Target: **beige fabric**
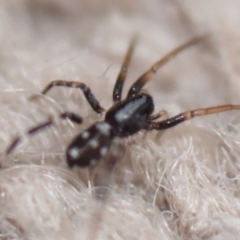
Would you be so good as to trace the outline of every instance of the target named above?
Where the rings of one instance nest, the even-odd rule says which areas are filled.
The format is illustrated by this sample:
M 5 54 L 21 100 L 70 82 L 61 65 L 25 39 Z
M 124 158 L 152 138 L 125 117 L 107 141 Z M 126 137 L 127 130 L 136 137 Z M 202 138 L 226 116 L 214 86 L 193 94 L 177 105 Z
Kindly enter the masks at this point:
M 30 103 L 27 98 L 32 94 L 39 93 L 48 82 L 54 79 L 77 80 L 89 85 L 103 107 L 108 108 L 112 105 L 112 89 L 126 50 L 132 36 L 139 35 L 139 41 L 129 70 L 124 95 L 132 82 L 160 57 L 188 39 L 197 35 L 207 35 L 199 45 L 190 48 L 163 67 L 146 87 L 147 91 L 152 94 L 156 107 L 155 111 L 167 110 L 170 116 L 186 110 L 228 103 L 240 103 L 239 90 L 240 57 L 239 50 L 240 2 L 236 0 L 231 1 L 212 0 L 192 1 L 188 0 L 162 1 L 157 0 L 139 1 L 66 1 L 42 0 L 30 1 L 2 1 L 0 11 L 0 47 L 1 114 L 0 121 L 1 125 L 0 138 L 1 145 L 0 200 L 0 235 L 2 239 L 139 239 L 238 239 L 240 231 L 239 170 L 240 113 L 236 111 L 198 118 L 187 122 L 166 131 L 162 134 L 154 132 L 147 133 L 143 131 L 131 138 L 120 142 L 125 146 L 125 153 L 119 154 L 119 162 L 111 173 L 103 162 L 94 172 L 87 169 L 68 170 L 65 161 L 64 150 L 74 136 L 91 124 L 102 118 L 92 111 L 81 93 L 77 90 L 60 88 L 52 90 L 46 98 L 42 97 Z M 6 157 L 4 151 L 14 137 L 19 134 L 23 135 L 28 128 L 46 120 L 50 116 L 56 116 L 56 126 L 33 137 L 27 137 L 10 156 Z M 57 121 L 57 115 L 64 110 L 74 111 L 84 117 L 84 124 L 77 126 L 66 121 Z M 122 151 L 120 145 L 116 144 L 112 150 Z M 94 196 L 94 192 L 98 192 L 98 197 Z

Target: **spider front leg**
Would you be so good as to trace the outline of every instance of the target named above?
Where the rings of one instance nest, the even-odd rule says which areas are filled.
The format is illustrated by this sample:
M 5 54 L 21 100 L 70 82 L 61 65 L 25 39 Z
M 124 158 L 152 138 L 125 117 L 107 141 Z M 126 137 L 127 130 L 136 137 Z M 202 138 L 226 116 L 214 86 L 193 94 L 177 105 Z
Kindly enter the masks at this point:
M 191 39 L 185 43 L 176 48 L 167 54 L 162 58 L 156 62 L 144 73 L 138 78 L 130 88 L 128 93 L 127 98 L 130 98 L 136 96 L 140 92 L 143 87 L 153 76 L 157 71 L 160 68 L 167 63 L 177 55 L 184 50 L 189 47 L 199 42 L 202 38 L 203 37 L 196 37 L 192 39 Z
M 30 136 L 55 124 L 54 123 L 52 119 L 53 118 L 49 118 L 49 120 L 34 127 L 30 129 L 26 132 L 26 135 L 30 135 Z M 68 119 L 73 122 L 77 124 L 81 124 L 82 122 L 82 117 L 74 113 L 68 112 L 64 112 L 59 115 L 59 118 L 64 119 Z M 11 153 L 17 146 L 20 142 L 22 138 L 23 137 L 17 136 L 12 142 L 7 149 L 6 152 L 7 155 Z
M 149 121 L 146 126 L 145 129 L 150 130 L 162 130 L 167 129 L 173 127 L 178 124 L 197 116 L 202 116 L 210 114 L 214 114 L 227 111 L 234 110 L 240 110 L 240 105 L 232 105 L 228 104 L 230 105 L 224 105 L 207 108 L 196 109 L 191 111 L 187 111 L 179 114 L 175 116 L 162 121 L 157 122 Z
M 136 43 L 137 39 L 135 36 L 130 43 L 130 44 L 127 51 L 123 62 L 117 79 L 114 87 L 113 94 L 113 101 L 116 102 L 120 102 L 121 100 L 122 91 L 123 87 L 127 74 L 128 69 L 132 56 Z
M 43 89 L 44 90 L 40 93 L 44 95 L 52 88 L 58 86 L 66 87 L 77 88 L 81 89 L 84 95 L 88 102 L 91 106 L 94 111 L 98 113 L 102 113 L 104 110 L 100 105 L 98 100 L 95 97 L 91 91 L 89 87 L 87 87 L 84 83 L 75 81 L 56 80 L 55 80 L 51 82 Z M 29 98 L 31 100 L 35 99 L 38 95 L 34 95 Z

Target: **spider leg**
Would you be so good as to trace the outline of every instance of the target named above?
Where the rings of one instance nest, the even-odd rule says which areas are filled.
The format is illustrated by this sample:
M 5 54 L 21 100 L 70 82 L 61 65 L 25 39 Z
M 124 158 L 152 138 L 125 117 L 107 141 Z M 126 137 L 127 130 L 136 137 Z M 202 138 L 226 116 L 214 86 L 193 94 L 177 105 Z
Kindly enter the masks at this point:
M 29 129 L 26 133 L 28 135 L 32 135 L 53 125 L 54 125 L 52 118 L 48 118 L 50 119 L 34 127 Z M 59 118 L 64 119 L 68 119 L 75 123 L 80 124 L 82 123 L 82 119 L 80 116 L 73 113 L 68 112 L 64 112 L 59 115 Z M 6 151 L 6 155 L 9 155 L 17 146 L 20 142 L 22 138 L 23 137 L 17 136 L 12 142 L 9 146 Z
M 82 122 L 82 117 L 74 113 L 68 112 L 64 112 L 62 113 L 58 116 L 62 119 L 68 119 L 73 122 L 77 124 L 81 124 Z
M 100 105 L 98 101 L 95 97 L 91 91 L 89 87 L 87 87 L 84 83 L 75 81 L 56 80 L 55 80 L 51 82 L 43 89 L 44 90 L 40 93 L 44 95 L 52 88 L 58 86 L 66 87 L 77 88 L 81 89 L 88 102 L 96 113 L 102 113 L 104 110 Z M 34 95 L 29 98 L 30 100 L 34 100 L 38 95 Z
M 123 86 L 126 78 L 129 65 L 132 57 L 133 51 L 135 47 L 137 39 L 135 36 L 131 41 L 127 51 L 123 62 L 117 79 L 114 87 L 113 94 L 113 100 L 114 102 L 118 102 L 121 101 L 121 98 Z
M 191 111 L 187 111 L 179 114 L 175 116 L 162 121 L 156 122 L 151 122 L 153 121 L 148 122 L 145 128 L 145 129 L 150 130 L 162 130 L 170 128 L 180 123 L 190 119 L 197 116 L 202 116 L 210 114 L 214 114 L 226 111 L 235 110 L 240 110 L 240 105 L 220 105 L 222 106 L 217 106 L 213 107 L 196 109 Z
M 157 119 L 163 116 L 164 116 L 166 120 L 168 117 L 168 112 L 165 110 L 161 110 L 161 111 L 155 114 L 150 116 L 148 119 L 149 122 L 153 122 L 152 121 Z
M 130 88 L 128 93 L 127 98 L 129 98 L 133 97 L 139 93 L 143 87 L 153 76 L 157 71 L 160 68 L 164 65 L 181 52 L 187 48 L 199 42 L 202 38 L 203 37 L 196 37 L 191 39 L 185 43 L 179 46 L 167 54 L 162 58 L 156 62 L 144 73 L 138 78 Z

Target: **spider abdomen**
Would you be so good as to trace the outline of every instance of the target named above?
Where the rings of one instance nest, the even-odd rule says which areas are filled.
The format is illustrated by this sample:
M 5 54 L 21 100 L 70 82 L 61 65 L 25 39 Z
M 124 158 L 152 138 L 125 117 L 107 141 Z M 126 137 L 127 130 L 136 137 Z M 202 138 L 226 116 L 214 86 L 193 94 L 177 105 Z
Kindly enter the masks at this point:
M 111 145 L 112 141 L 114 137 L 111 126 L 105 122 L 99 122 L 89 127 L 89 128 L 84 131 L 73 140 L 69 146 L 66 152 L 66 156 L 67 162 L 70 167 L 73 167 L 74 165 L 82 167 L 86 167 L 90 165 L 93 165 L 107 153 Z

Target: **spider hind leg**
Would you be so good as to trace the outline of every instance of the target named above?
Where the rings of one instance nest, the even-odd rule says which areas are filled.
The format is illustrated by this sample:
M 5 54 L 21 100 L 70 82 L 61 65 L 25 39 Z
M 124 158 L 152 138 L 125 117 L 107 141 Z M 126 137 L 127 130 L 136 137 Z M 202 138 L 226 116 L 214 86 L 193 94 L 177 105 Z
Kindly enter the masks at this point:
M 30 136 L 47 128 L 55 124 L 54 123 L 52 119 L 53 118 L 48 118 L 50 119 L 36 126 L 29 129 L 25 134 Z M 74 113 L 68 112 L 64 112 L 59 115 L 59 118 L 64 119 L 68 119 L 73 122 L 77 124 L 81 124 L 82 122 L 82 117 Z M 16 136 L 8 147 L 6 151 L 6 154 L 9 155 L 17 146 L 21 141 L 22 139 L 22 137 L 18 136 L 17 137 Z

